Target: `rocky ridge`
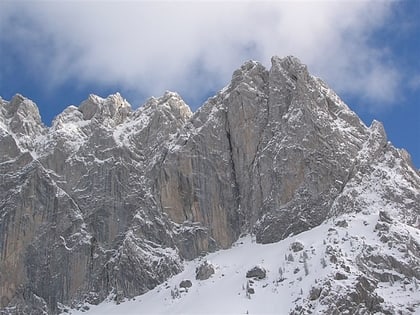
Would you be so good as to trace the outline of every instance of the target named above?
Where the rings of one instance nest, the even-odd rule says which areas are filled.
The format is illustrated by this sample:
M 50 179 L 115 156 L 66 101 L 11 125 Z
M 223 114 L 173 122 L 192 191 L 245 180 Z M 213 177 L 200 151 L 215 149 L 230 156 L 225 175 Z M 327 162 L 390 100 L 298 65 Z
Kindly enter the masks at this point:
M 118 93 L 105 99 L 92 95 L 78 107 L 72 105 L 57 116 L 49 129 L 42 124 L 36 104 L 18 94 L 10 101 L 0 100 L 0 305 L 3 313 L 57 314 L 64 306 L 77 307 L 85 302 L 98 304 L 111 294 L 118 300 L 144 293 L 181 271 L 183 259 L 193 259 L 207 252 L 230 247 L 242 233 L 253 233 L 259 243 L 272 243 L 311 229 L 330 219 L 346 214 L 384 212 L 394 221 L 419 230 L 420 178 L 406 151 L 394 148 L 388 141 L 382 125 L 375 121 L 368 128 L 323 81 L 310 75 L 306 67 L 295 57 L 273 58 L 270 70 L 255 61 L 248 61 L 234 73 L 230 84 L 193 113 L 178 94 L 170 92 L 159 98 L 152 98 L 136 111 Z M 405 244 L 405 238 L 395 237 L 397 244 Z M 420 259 L 418 250 L 410 250 L 416 259 Z

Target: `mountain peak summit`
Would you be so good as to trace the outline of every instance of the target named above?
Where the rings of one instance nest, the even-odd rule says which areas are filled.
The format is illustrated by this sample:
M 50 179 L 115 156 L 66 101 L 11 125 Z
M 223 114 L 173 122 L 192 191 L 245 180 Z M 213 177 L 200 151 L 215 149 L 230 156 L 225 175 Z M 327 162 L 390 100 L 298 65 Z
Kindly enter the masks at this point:
M 157 98 L 153 97 L 143 106 L 146 108 L 154 108 L 166 112 L 171 115 L 174 115 L 175 119 L 181 119 L 184 121 L 188 120 L 192 116 L 192 112 L 190 108 L 178 93 L 170 91 L 165 91 L 164 95 Z
M 82 113 L 85 120 L 95 119 L 102 122 L 106 121 L 111 122 L 118 124 L 122 122 L 131 112 L 131 105 L 118 93 L 107 96 L 106 100 L 94 94 L 90 94 L 88 99 L 83 102 L 79 107 L 79 109 Z

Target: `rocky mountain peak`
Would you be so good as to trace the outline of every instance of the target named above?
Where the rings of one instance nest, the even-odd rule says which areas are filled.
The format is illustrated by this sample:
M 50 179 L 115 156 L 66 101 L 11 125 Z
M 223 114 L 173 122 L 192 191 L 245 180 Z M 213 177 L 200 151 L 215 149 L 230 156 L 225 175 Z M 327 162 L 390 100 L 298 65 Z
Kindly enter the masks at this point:
M 322 294 L 311 294 L 311 302 L 307 302 L 301 292 L 301 304 L 310 309 L 314 299 L 348 305 L 336 298 L 342 291 L 335 291 L 346 278 L 353 279 L 352 286 L 361 285 L 357 279 L 369 279 L 369 289 L 358 296 L 350 286 L 344 291 L 343 302 L 356 295 L 354 310 L 362 303 L 368 309 L 371 301 L 381 294 L 384 281 L 400 282 L 406 285 L 420 277 L 414 266 L 420 255 L 417 229 L 420 215 L 420 177 L 409 162 L 409 153 L 396 149 L 387 140 L 383 125 L 376 121 L 368 128 L 325 83 L 309 74 L 305 66 L 295 57 L 273 58 L 270 70 L 255 61 L 247 61 L 233 74 L 231 83 L 193 114 L 178 93 L 168 92 L 133 111 L 125 99 L 119 93 L 102 98 L 93 94 L 78 107 L 70 106 L 57 116 L 51 128 L 43 128 L 35 104 L 19 95 L 9 102 L 0 99 L 0 305 L 7 314 L 57 314 L 64 305 L 79 307 L 85 303 L 98 304 L 112 294 L 119 301 L 147 292 L 183 269 L 182 259 L 192 259 L 221 248 L 229 248 L 241 235 L 250 233 L 258 243 L 291 242 L 291 237 L 310 230 L 316 231 L 305 239 L 327 235 L 328 244 L 318 239 L 314 248 L 304 245 L 295 251 L 278 251 L 276 258 L 288 254 L 284 263 L 297 262 L 282 271 L 297 286 L 318 261 L 334 274 L 323 273 L 307 280 L 316 287 L 324 283 Z M 388 252 L 378 253 L 361 238 L 351 239 L 361 230 Z M 352 262 L 348 263 L 339 247 L 345 242 Z M 31 143 L 36 153 L 36 159 L 23 149 Z M 384 277 L 375 266 L 378 261 L 389 273 Z M 268 285 L 276 283 L 271 270 L 266 276 Z M 344 228 L 357 226 L 355 233 L 346 233 Z M 220 270 L 215 266 L 215 276 Z
M 107 123 L 113 125 L 117 125 L 123 122 L 125 118 L 132 112 L 131 105 L 118 93 L 111 95 L 104 99 L 96 95 L 91 94 L 87 100 L 83 102 L 79 107 L 79 109 L 82 113 L 85 120 L 89 120 L 93 119 L 96 121 L 103 123 Z
M 166 91 L 162 97 L 158 100 L 158 104 L 162 106 L 168 106 L 175 116 L 176 117 L 184 121 L 188 120 L 192 115 L 193 114 L 190 108 L 178 93 L 169 91 Z
M 256 85 L 262 85 L 266 78 L 268 73 L 264 66 L 260 63 L 256 61 L 251 60 L 246 62 L 238 69 L 233 73 L 231 82 L 227 90 L 228 93 L 237 88 L 241 89 L 241 86 L 246 87 L 252 87 Z
M 384 146 L 387 144 L 387 137 L 386 132 L 382 123 L 376 120 L 373 120 L 369 128 L 369 130 L 375 140 L 375 142 L 379 143 L 379 145 L 383 147 Z
M 289 76 L 290 76 L 292 80 L 296 81 L 301 80 L 306 82 L 309 76 L 308 70 L 306 65 L 302 63 L 299 59 L 293 56 L 289 56 L 282 58 L 275 56 L 273 56 L 271 60 L 272 66 L 276 69 L 281 68 L 286 71 Z
M 33 135 L 34 132 L 39 133 L 44 127 L 41 120 L 40 114 L 38 108 L 34 102 L 26 98 L 20 94 L 16 94 L 8 104 L 7 102 L 5 106 L 6 110 L 6 118 L 11 119 L 9 124 L 11 131 L 19 135 Z
M 15 138 L 16 145 L 25 151 L 33 151 L 37 138 L 46 132 L 46 128 L 42 122 L 38 108 L 34 102 L 26 98 L 20 94 L 16 94 L 9 102 L 1 100 L 0 105 L 1 108 L 0 113 L 0 121 L 2 121 L 5 129 L 9 134 Z
M 147 101 L 144 107 L 145 111 L 157 111 L 161 113 L 165 113 L 168 117 L 171 116 L 170 120 L 175 119 L 179 119 L 183 121 L 187 121 L 193 114 L 190 108 L 184 101 L 178 93 L 169 91 L 165 91 L 164 95 L 157 98 L 153 97 Z
M 71 123 L 75 123 L 79 122 L 84 121 L 84 117 L 83 113 L 79 110 L 79 108 L 73 105 L 71 105 L 64 109 L 64 111 L 55 117 L 52 123 L 52 129 L 55 130 L 62 128 L 65 125 Z

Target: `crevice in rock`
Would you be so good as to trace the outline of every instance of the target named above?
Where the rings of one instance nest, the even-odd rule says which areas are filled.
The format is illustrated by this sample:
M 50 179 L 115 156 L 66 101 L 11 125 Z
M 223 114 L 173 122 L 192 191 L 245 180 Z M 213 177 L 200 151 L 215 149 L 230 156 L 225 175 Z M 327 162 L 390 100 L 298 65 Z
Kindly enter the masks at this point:
M 240 187 L 239 183 L 237 179 L 237 174 L 236 165 L 234 160 L 233 153 L 234 148 L 232 142 L 229 123 L 227 116 L 227 112 L 226 115 L 226 136 L 228 141 L 230 160 L 230 162 L 232 166 L 232 174 L 234 186 L 234 192 L 236 196 L 234 196 L 236 201 L 236 207 L 238 208 L 241 200 Z
M 228 141 L 229 146 L 230 160 L 232 167 L 232 175 L 234 183 L 236 195 L 237 195 L 236 198 L 237 200 L 240 199 L 240 191 L 239 184 L 237 180 L 237 178 L 235 164 L 233 156 L 233 149 L 231 137 L 230 132 L 227 130 L 226 134 Z

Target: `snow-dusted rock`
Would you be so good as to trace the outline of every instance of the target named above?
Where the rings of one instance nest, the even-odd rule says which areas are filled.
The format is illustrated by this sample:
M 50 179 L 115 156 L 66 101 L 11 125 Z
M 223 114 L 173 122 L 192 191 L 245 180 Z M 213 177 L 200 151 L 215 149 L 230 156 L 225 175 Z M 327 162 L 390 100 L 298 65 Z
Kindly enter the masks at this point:
M 196 268 L 195 277 L 198 280 L 206 280 L 210 278 L 215 272 L 214 266 L 210 263 L 207 261 L 205 261 Z
M 419 256 L 420 178 L 406 151 L 394 148 L 388 141 L 382 124 L 375 121 L 367 128 L 361 121 L 324 82 L 310 75 L 305 65 L 295 57 L 273 58 L 271 68 L 267 69 L 258 62 L 249 61 L 235 71 L 230 84 L 193 113 L 177 93 L 167 92 L 161 97 L 149 99 L 145 105 L 135 110 L 118 93 L 105 98 L 92 95 L 78 107 L 71 106 L 57 116 L 50 129 L 42 125 L 36 104 L 18 94 L 9 102 L 0 98 L 0 305 L 7 313 L 29 313 L 30 308 L 55 314 L 64 304 L 75 308 L 86 302 L 97 304 L 109 297 L 120 301 L 152 290 L 184 268 L 183 259 L 190 260 L 221 248 L 228 249 L 243 233 L 253 233 L 258 243 L 282 242 L 276 260 L 285 258 L 281 265 L 269 264 L 267 276 L 256 283 L 251 301 L 280 286 L 292 281 L 294 285 L 308 279 L 297 291 L 283 291 L 294 296 L 286 311 L 333 313 L 341 309 L 356 312 L 358 305 L 366 312 L 399 311 L 405 308 L 390 298 L 390 288 L 382 283 L 398 282 L 413 289 L 419 278 Z M 290 251 L 291 236 L 299 234 L 305 247 Z M 240 261 L 250 269 L 262 261 L 247 262 L 252 252 Z M 300 236 L 320 228 L 323 232 L 305 239 Z M 410 307 L 418 305 L 398 288 Z M 323 290 L 310 293 L 310 288 L 321 286 Z M 337 273 L 349 279 L 335 280 Z M 248 269 L 234 271 L 243 276 Z M 326 222 L 332 223 L 325 229 L 321 226 Z M 187 297 L 194 289 L 181 295 Z
M 187 279 L 188 280 L 184 280 L 180 282 L 179 287 L 182 288 L 188 289 L 188 288 L 192 287 L 192 283 L 191 281 Z
M 290 249 L 294 252 L 298 252 L 303 250 L 304 249 L 304 245 L 299 241 L 297 241 L 293 242 L 290 246 Z
M 266 277 L 266 271 L 263 267 L 259 266 L 254 266 L 253 268 L 247 271 L 246 276 L 248 278 L 263 279 Z

